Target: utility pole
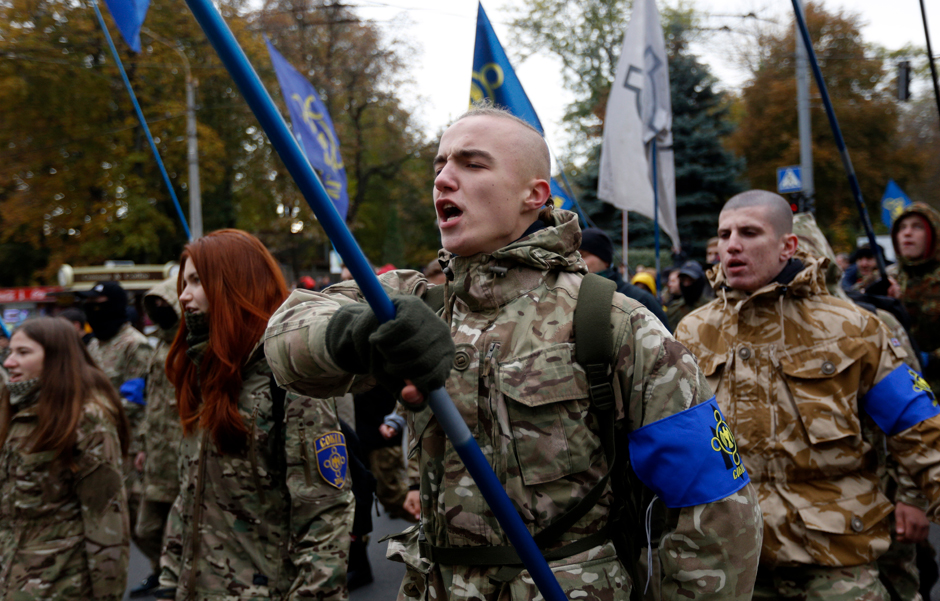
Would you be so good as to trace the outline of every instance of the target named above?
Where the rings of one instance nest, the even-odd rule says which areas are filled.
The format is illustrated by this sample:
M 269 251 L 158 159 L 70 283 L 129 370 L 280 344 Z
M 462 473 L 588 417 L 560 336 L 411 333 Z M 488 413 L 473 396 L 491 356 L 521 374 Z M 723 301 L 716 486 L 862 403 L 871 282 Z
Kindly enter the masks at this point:
M 201 205 L 201 190 L 198 162 L 197 130 L 195 112 L 195 90 L 197 83 L 192 76 L 190 65 L 185 53 L 176 45 L 157 35 L 146 27 L 142 27 L 141 31 L 162 44 L 174 50 L 182 58 L 185 75 L 187 111 L 187 150 L 189 182 L 188 187 L 190 205 L 189 210 L 189 221 L 191 236 L 193 240 L 203 236 L 203 225 Z
M 799 28 L 795 25 L 797 92 L 801 173 L 803 188 L 802 194 L 804 202 L 801 209 L 815 213 L 813 162 L 809 86 L 809 64 L 808 53 L 800 34 Z M 800 13 L 805 17 L 801 0 L 796 0 Z

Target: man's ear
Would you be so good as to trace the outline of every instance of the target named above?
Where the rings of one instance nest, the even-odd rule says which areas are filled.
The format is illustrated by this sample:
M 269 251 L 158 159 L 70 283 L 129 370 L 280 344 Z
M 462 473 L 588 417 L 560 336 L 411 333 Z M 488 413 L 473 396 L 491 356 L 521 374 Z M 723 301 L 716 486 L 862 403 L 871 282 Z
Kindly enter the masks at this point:
M 784 245 L 781 254 L 781 260 L 788 260 L 793 257 L 798 247 L 798 237 L 794 234 L 785 234 L 783 238 Z
M 551 191 L 549 182 L 543 179 L 536 179 L 531 182 L 529 189 L 529 193 L 524 202 L 524 211 L 539 210 L 544 206 L 551 196 Z

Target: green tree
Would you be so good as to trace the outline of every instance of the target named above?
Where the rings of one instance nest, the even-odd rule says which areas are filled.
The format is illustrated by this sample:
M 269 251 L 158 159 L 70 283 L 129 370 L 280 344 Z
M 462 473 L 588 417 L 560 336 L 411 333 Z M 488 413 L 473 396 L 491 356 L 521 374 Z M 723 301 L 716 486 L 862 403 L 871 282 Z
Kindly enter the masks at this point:
M 887 70 L 882 52 L 866 43 L 861 35 L 859 17 L 851 12 L 828 12 L 818 3 L 806 3 L 805 10 L 810 36 L 865 199 L 876 229 L 881 229 L 878 205 L 888 179 L 894 179 L 903 187 L 913 186 L 920 178 L 925 162 L 925 155 L 900 132 L 898 103 L 894 99 L 893 74 Z M 751 81 L 744 88 L 740 98 L 742 117 L 738 128 L 730 139 L 730 148 L 747 159 L 746 176 L 753 188 L 776 190 L 776 167 L 799 163 L 799 140 L 797 119 L 793 24 L 786 28 L 765 33 L 759 37 L 759 58 L 755 63 Z M 818 102 L 811 109 L 817 220 L 837 249 L 850 249 L 861 228 L 850 187 L 823 108 Z M 810 94 L 818 95 L 813 81 Z

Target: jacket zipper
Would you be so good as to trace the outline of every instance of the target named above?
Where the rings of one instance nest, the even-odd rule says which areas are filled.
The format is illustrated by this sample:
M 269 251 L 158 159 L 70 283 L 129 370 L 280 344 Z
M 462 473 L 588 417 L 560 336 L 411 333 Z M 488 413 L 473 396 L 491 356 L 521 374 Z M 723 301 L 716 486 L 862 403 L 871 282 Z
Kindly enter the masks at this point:
M 300 447 L 306 485 L 308 486 L 312 486 L 313 482 L 307 446 L 305 427 L 303 423 L 300 423 L 299 427 Z
M 191 564 L 189 578 L 189 582 L 187 588 L 187 598 L 195 598 L 195 591 L 194 591 L 197 569 L 197 565 L 200 547 L 200 527 L 202 512 L 202 506 L 204 491 L 206 453 L 209 437 L 209 431 L 204 429 L 199 456 L 199 465 L 197 471 L 197 477 L 195 499 L 195 504 L 193 512 L 193 538 Z

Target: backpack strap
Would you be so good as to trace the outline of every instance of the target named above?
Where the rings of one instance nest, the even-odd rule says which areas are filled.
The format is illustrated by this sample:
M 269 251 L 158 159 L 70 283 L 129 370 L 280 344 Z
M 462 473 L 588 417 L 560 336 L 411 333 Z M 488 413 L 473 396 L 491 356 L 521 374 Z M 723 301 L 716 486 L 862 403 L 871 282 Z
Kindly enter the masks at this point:
M 286 474 L 285 435 L 285 418 L 286 390 L 278 386 L 274 378 L 273 374 L 269 374 L 269 387 L 272 403 L 272 412 L 271 414 L 272 426 L 269 436 L 271 454 L 275 459 L 275 467 L 280 474 Z
M 612 409 L 614 405 L 614 393 L 610 375 L 612 360 L 611 355 L 612 337 L 610 312 L 616 285 L 613 281 L 593 273 L 589 273 L 583 278 L 574 315 L 575 356 L 578 363 L 585 369 L 589 387 L 589 395 L 595 410 L 604 411 Z

